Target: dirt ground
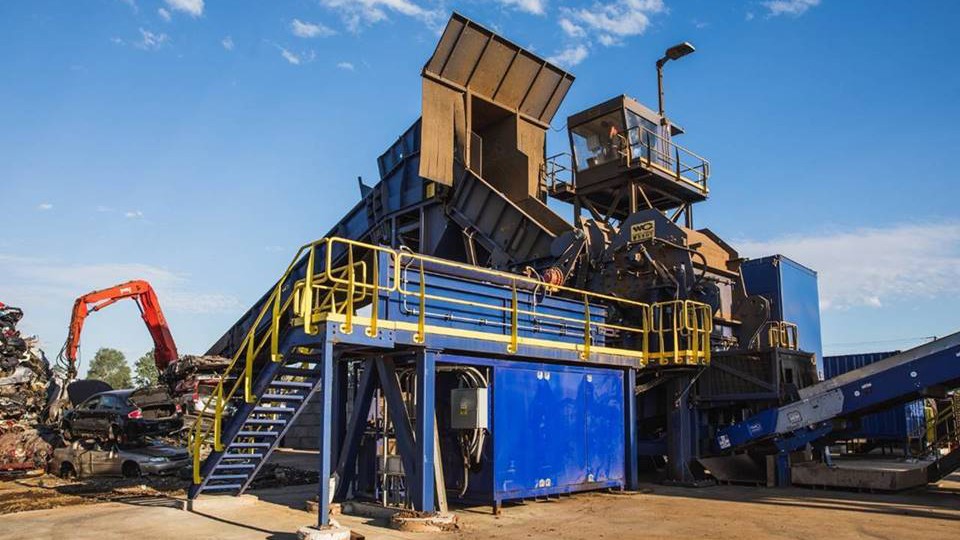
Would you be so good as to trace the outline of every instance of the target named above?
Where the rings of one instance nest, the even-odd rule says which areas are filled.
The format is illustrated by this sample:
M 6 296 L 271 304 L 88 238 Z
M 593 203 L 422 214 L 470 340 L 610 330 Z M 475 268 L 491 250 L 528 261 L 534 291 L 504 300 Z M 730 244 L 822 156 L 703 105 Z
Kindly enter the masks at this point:
M 722 486 L 699 489 L 676 488 L 646 484 L 641 494 L 587 493 L 546 501 L 505 506 L 501 516 L 492 516 L 489 507 L 457 509 L 461 524 L 459 531 L 435 534 L 399 533 L 376 521 L 344 515 L 338 520 L 366 538 L 448 540 L 549 538 L 553 539 L 692 538 L 768 538 L 803 539 L 827 537 L 833 539 L 859 538 L 904 539 L 955 536 L 960 524 L 960 474 L 936 486 L 895 494 L 874 494 L 792 488 L 786 489 Z M 304 501 L 316 494 L 316 484 L 275 489 L 261 489 L 242 497 L 211 497 L 198 501 L 192 512 L 184 512 L 182 495 L 176 491 L 132 491 L 109 502 L 110 494 L 73 506 L 0 515 L 0 539 L 57 538 L 104 540 L 136 537 L 141 539 L 192 538 L 252 539 L 293 539 L 297 527 L 314 522 L 315 516 L 302 510 Z M 13 500 L 13 494 L 28 488 L 57 494 L 33 501 L 40 506 L 87 496 L 63 492 L 55 487 L 24 486 L 27 480 L 0 483 L 0 500 Z M 123 485 L 110 491 L 123 493 Z
M 189 482 L 171 477 L 160 477 L 140 479 L 99 479 L 95 481 L 79 480 L 65 480 L 51 475 L 32 474 L 0 482 L 0 514 L 9 514 L 31 510 L 49 509 L 70 506 L 94 504 L 104 502 L 118 502 L 143 499 L 184 496 Z

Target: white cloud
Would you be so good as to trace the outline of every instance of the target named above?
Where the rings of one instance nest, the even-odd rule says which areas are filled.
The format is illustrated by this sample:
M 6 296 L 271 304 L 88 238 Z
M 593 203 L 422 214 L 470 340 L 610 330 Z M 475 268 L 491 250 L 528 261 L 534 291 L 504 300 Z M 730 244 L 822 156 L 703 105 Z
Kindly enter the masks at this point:
M 239 300 L 231 295 L 194 289 L 190 284 L 186 274 L 174 272 L 167 269 L 140 263 L 113 263 L 79 264 L 62 261 L 0 254 L 0 263 L 7 269 L 0 278 L 0 290 L 17 291 L 17 300 L 25 308 L 35 305 L 63 305 L 65 312 L 77 296 L 86 292 L 107 287 L 134 279 L 145 279 L 156 289 L 164 310 L 192 313 L 213 313 L 234 311 L 241 306 Z
M 186 13 L 193 17 L 198 17 L 203 14 L 204 6 L 204 0 L 165 0 L 167 6 L 174 10 Z
M 586 8 L 562 8 L 561 28 L 570 35 L 567 29 L 576 27 L 575 33 L 581 32 L 593 35 L 602 44 L 607 46 L 621 44 L 624 38 L 643 34 L 651 24 L 650 16 L 668 11 L 662 0 L 616 0 L 608 3 L 596 3 Z
M 559 25 L 566 35 L 576 38 L 581 38 L 586 36 L 585 30 L 580 26 L 574 23 L 566 18 L 561 18 L 559 21 Z
M 301 62 L 301 58 L 296 54 L 292 52 L 285 48 L 281 48 L 281 54 L 290 64 L 299 65 Z
M 756 257 L 781 253 L 817 271 L 820 279 L 821 304 L 824 309 L 846 309 L 860 307 L 879 307 L 893 302 L 918 298 L 932 298 L 957 295 L 960 281 L 960 221 L 928 224 L 899 224 L 878 228 L 867 228 L 804 236 L 792 236 L 762 241 L 748 241 L 736 243 L 744 256 Z
M 146 50 L 156 50 L 162 47 L 169 39 L 165 33 L 156 33 L 139 27 L 139 31 L 141 35 L 141 40 L 133 44 L 137 47 Z
M 561 7 L 558 21 L 561 31 L 572 41 L 562 50 L 547 60 L 568 68 L 574 66 L 587 58 L 594 43 L 609 47 L 623 44 L 626 38 L 643 34 L 650 27 L 652 15 L 668 12 L 662 0 L 615 0 L 607 2 L 594 2 L 591 6 L 583 8 Z
M 337 33 L 334 30 L 320 23 L 315 23 L 305 22 L 295 18 L 291 23 L 291 31 L 295 36 L 303 38 L 328 37 Z
M 128 211 L 124 213 L 124 216 L 129 219 L 139 219 L 144 217 L 144 215 L 142 211 L 138 210 L 134 210 L 132 211 Z
M 107 213 L 112 212 L 115 210 L 113 208 L 103 205 L 99 205 L 96 207 L 96 211 L 102 213 Z
M 545 15 L 547 0 L 496 0 L 502 5 L 514 8 L 520 11 L 536 15 Z
M 428 9 L 410 0 L 319 0 L 322 5 L 339 13 L 342 20 L 348 30 L 355 33 L 360 31 L 363 27 L 389 20 L 388 13 L 394 13 L 410 17 L 421 21 L 435 29 L 443 15 L 442 10 Z
M 354 71 L 355 67 L 352 63 L 348 62 L 339 62 L 336 66 L 337 68 L 348 71 Z
M 231 36 L 226 36 L 221 42 L 222 45 L 224 49 L 228 51 L 232 51 L 233 50 L 235 45 L 233 40 Z
M 166 9 L 162 7 L 157 10 L 158 15 L 165 21 L 169 22 L 171 20 L 171 16 L 170 12 Z
M 803 14 L 811 8 L 819 5 L 821 0 L 769 0 L 761 3 L 768 11 L 768 16 L 773 17 L 782 15 L 799 16 Z
M 37 209 L 43 211 L 48 211 L 53 209 L 53 205 L 52 203 L 48 203 L 44 202 L 46 203 L 42 203 L 37 206 Z
M 583 61 L 588 56 L 589 52 L 588 47 L 582 44 L 578 44 L 567 48 L 552 56 L 546 59 L 549 62 L 564 67 L 571 67 L 576 65 Z
M 316 58 L 316 53 L 312 50 L 300 53 L 297 53 L 278 45 L 276 45 L 282 56 L 287 62 L 293 65 L 300 65 L 304 63 L 312 62 Z

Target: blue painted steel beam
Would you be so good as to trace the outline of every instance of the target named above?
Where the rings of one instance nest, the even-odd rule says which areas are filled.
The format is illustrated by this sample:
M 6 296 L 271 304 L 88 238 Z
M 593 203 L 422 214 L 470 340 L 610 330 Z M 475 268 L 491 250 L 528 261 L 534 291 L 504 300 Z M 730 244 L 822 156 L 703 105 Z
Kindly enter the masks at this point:
M 375 360 L 369 359 L 364 362 L 363 371 L 357 386 L 352 414 L 346 429 L 343 442 L 339 453 L 336 471 L 339 479 L 336 489 L 335 500 L 342 500 L 346 497 L 349 485 L 352 481 L 356 471 L 356 458 L 365 428 L 377 380 Z
M 331 340 L 324 339 L 322 349 L 322 355 L 319 361 L 321 368 L 321 377 L 320 388 L 322 403 L 322 409 L 320 417 L 320 431 L 319 452 L 320 464 L 319 468 L 318 517 L 318 526 L 323 527 L 329 524 L 330 485 L 332 454 L 333 400 L 333 383 L 334 347 Z
M 627 369 L 625 375 L 624 387 L 625 413 L 626 458 L 625 466 L 626 472 L 626 486 L 628 490 L 634 491 L 639 488 L 637 425 L 636 369 Z
M 418 477 L 418 454 L 414 435 L 402 396 L 399 382 L 393 360 L 389 358 L 384 358 L 376 363 L 380 378 L 381 386 L 389 408 L 389 413 L 394 429 L 397 444 L 407 479 L 413 479 Z
M 416 421 L 416 439 L 419 457 L 418 470 L 413 497 L 414 505 L 417 510 L 432 512 L 435 508 L 435 459 L 434 432 L 436 428 L 435 423 L 435 393 L 436 389 L 435 378 L 436 373 L 435 368 L 439 352 L 431 350 L 426 350 L 418 353 L 416 361 L 417 384 Z

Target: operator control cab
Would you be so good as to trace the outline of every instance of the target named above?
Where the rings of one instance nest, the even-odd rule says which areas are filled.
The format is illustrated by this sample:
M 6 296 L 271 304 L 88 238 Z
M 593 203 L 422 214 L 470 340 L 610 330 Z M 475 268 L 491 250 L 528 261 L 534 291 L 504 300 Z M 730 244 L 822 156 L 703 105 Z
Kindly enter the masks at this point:
M 580 207 L 610 212 L 608 216 L 620 220 L 637 211 L 649 208 L 665 211 L 681 208 L 706 199 L 708 194 L 707 183 L 709 164 L 705 159 L 674 143 L 671 137 L 683 132 L 677 126 L 663 121 L 661 116 L 628 96 L 622 95 L 568 117 L 567 122 L 574 176 L 571 184 L 555 183 L 551 188 L 551 195 Z

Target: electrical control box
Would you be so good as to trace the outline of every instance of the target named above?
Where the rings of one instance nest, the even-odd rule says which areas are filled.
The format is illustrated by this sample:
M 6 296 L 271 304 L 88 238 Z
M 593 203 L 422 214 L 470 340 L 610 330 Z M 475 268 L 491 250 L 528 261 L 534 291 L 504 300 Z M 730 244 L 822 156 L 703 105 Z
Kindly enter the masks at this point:
M 488 388 L 457 388 L 451 390 L 451 429 L 488 429 Z

